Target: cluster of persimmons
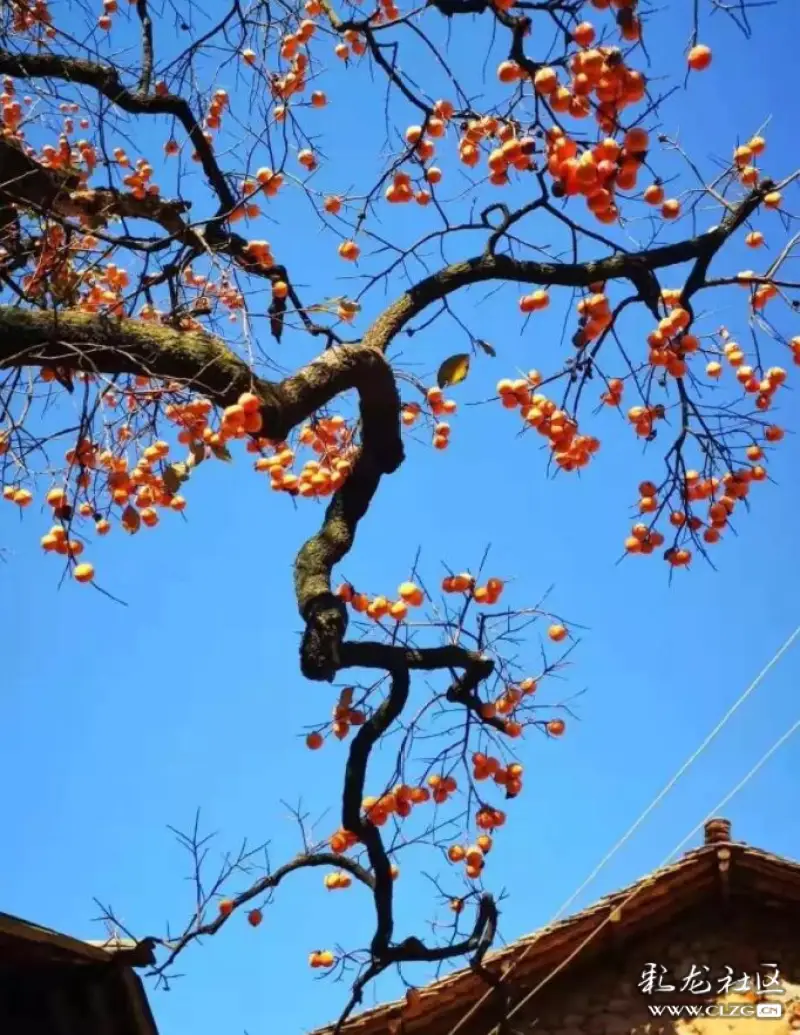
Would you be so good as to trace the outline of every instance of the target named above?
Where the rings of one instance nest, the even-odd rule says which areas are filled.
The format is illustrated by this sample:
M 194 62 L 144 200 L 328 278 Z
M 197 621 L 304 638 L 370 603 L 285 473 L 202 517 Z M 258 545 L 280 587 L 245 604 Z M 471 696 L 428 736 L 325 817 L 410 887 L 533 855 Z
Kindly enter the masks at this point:
M 543 148 L 533 136 L 522 135 L 515 120 L 492 116 L 466 119 L 459 132 L 457 148 L 460 163 L 473 169 L 486 159 L 489 184 L 500 187 L 508 184 L 511 171 L 524 173 L 537 169 L 537 151 L 552 180 L 552 192 L 557 196 L 582 195 L 590 212 L 602 223 L 615 223 L 619 216 L 619 192 L 635 189 L 650 146 L 648 133 L 636 125 L 616 140 L 624 111 L 647 98 L 647 81 L 642 72 L 630 66 L 619 47 L 596 44 L 599 33 L 593 22 L 583 21 L 571 30 L 572 52 L 562 68 L 503 60 L 496 70 L 499 82 L 542 99 L 555 117 L 567 115 L 578 122 L 593 117 L 604 137 L 597 143 L 580 143 L 557 123 L 548 131 Z M 282 70 L 269 74 L 268 81 L 275 103 L 271 113 L 277 122 L 285 121 L 291 103 L 301 103 L 320 110 L 328 105 L 324 91 L 315 88 L 308 96 L 309 51 L 313 44 L 325 45 L 328 35 L 319 33 L 317 19 L 327 14 L 319 0 L 307 0 L 295 29 L 282 35 L 277 48 Z M 415 173 L 396 168 L 384 193 L 390 203 L 416 202 L 424 207 L 432 201 L 431 189 L 442 181 L 442 168 L 433 164 L 437 143 L 445 138 L 460 116 L 451 100 L 439 99 L 431 107 L 422 123 L 406 128 L 407 158 L 422 168 L 421 183 L 415 184 Z M 230 97 L 222 87 L 215 92 L 202 121 L 208 143 L 221 128 Z M 263 189 L 270 176 L 244 180 L 242 201 L 229 218 L 257 217 L 260 206 L 248 196 L 261 189 L 268 198 L 276 191 Z M 361 33 L 347 28 L 334 48 L 336 56 L 348 66 L 369 49 Z M 616 24 L 622 43 L 639 40 L 641 28 L 633 3 L 617 4 Z M 658 207 L 664 219 L 675 219 L 681 212 L 680 200 L 666 197 L 658 181 L 644 188 L 643 201 Z M 688 67 L 699 72 L 711 64 L 711 50 L 699 43 L 687 54 Z M 297 164 L 309 174 L 319 167 L 319 156 L 308 146 L 297 151 Z M 400 15 L 392 0 L 385 0 L 369 20 L 375 25 Z M 105 0 L 98 26 L 110 32 L 118 0 Z M 244 65 L 262 71 L 264 56 L 247 46 L 239 52 Z M 339 244 L 339 256 L 352 262 L 358 259 L 361 249 L 350 237 Z M 334 215 L 341 209 L 341 197 L 332 194 L 325 199 L 325 210 Z M 130 185 L 134 191 L 153 191 L 153 187 L 134 174 Z M 171 136 L 165 144 L 166 155 L 178 154 L 182 146 Z M 156 94 L 168 95 L 169 85 L 161 79 L 154 84 Z M 600 13 L 605 9 L 602 0 L 591 0 Z M 497 7 L 508 9 L 507 0 L 498 0 Z M 39 23 L 35 17 L 29 17 L 29 29 Z
M 73 563 L 85 550 L 80 533 L 73 527 L 76 519 L 93 518 L 95 533 L 104 537 L 111 529 L 114 518 L 129 535 L 159 525 L 159 510 L 185 511 L 187 499 L 180 491 L 191 469 L 207 457 L 230 458 L 229 445 L 241 439 L 247 452 L 255 455 L 254 469 L 268 475 L 271 488 L 298 498 L 327 498 L 348 478 L 357 452 L 354 426 L 341 415 L 320 416 L 298 428 L 295 446 L 262 437 L 261 398 L 249 391 L 217 415 L 210 399 L 196 396 L 185 402 L 166 402 L 167 394 L 181 391 L 177 382 L 159 387 L 143 376 L 132 378 L 129 387 L 98 387 L 98 397 L 104 408 L 122 413 L 111 447 L 102 448 L 86 436 L 66 452 L 62 483 L 44 493 L 56 524 L 41 538 L 43 549 L 67 557 L 77 582 L 92 582 L 96 571 L 90 562 Z M 450 425 L 434 418 L 455 412 L 456 404 L 434 386 L 425 392 L 424 413 L 434 420 L 433 445 L 437 450 L 447 447 Z M 399 621 L 405 618 L 409 607 L 419 606 L 418 591 L 405 588 L 397 602 L 379 597 L 363 606 L 371 618 L 388 615 Z M 175 442 L 154 437 L 148 420 L 140 431 L 136 427 L 136 418 L 144 415 L 155 402 L 161 404 L 160 413 L 173 428 Z M 3 488 L 3 498 L 23 509 L 35 502 L 33 491 L 13 482 Z M 423 405 L 406 403 L 401 414 L 403 427 L 411 427 L 423 413 Z M 44 385 L 74 375 L 70 370 L 43 368 L 38 378 Z M 11 449 L 11 434 L 0 430 L 0 458 Z M 298 452 L 305 448 L 313 454 L 295 471 Z M 176 444 L 190 450 L 185 460 L 174 461 Z M 95 376 L 78 373 L 75 377 L 85 383 L 97 381 Z M 362 610 L 362 597 L 356 594 L 351 606 Z M 109 277 L 117 269 L 110 263 L 103 277 Z M 153 312 L 144 312 L 142 319 L 155 319 Z M 476 599 L 481 602 L 484 590 L 477 590 Z
M 647 97 L 647 77 L 630 63 L 632 54 L 607 43 L 606 26 L 585 20 L 571 28 L 566 61 L 545 65 L 505 60 L 496 68 L 499 83 L 543 104 L 555 117 L 548 130 L 527 135 L 515 119 L 496 115 L 463 117 L 451 100 L 436 100 L 421 121 L 404 130 L 405 151 L 384 192 L 387 202 L 429 204 L 445 175 L 436 151 L 454 140 L 459 162 L 472 170 L 485 164 L 489 184 L 500 189 L 516 177 L 543 170 L 553 197 L 580 198 L 600 223 L 618 223 L 621 205 L 641 201 L 669 221 L 681 215 L 680 199 L 666 197 L 662 182 L 638 183 L 651 164 L 651 137 L 628 113 Z M 184 510 L 185 462 L 172 463 L 170 442 L 154 436 L 138 456 L 82 438 L 69 462 L 68 478 L 48 494 L 55 522 L 42 539 L 43 549 L 69 558 L 77 581 L 93 581 L 93 565 L 79 559 L 84 543 L 72 533 L 72 519 L 92 517 L 97 534 L 108 533 L 114 513 L 128 533 L 158 524 L 160 509 Z M 353 427 L 341 416 L 321 417 L 300 429 L 297 444 L 315 454 L 295 471 L 296 447 L 260 437 L 260 400 L 247 392 L 215 422 L 209 400 L 167 405 L 163 412 L 194 456 L 227 454 L 226 443 L 242 437 L 274 489 L 298 497 L 329 497 L 348 478 L 356 453 Z M 84 234 L 67 234 L 59 223 L 48 221 L 38 239 L 32 268 L 20 282 L 27 297 L 83 310 L 158 322 L 166 315 L 150 300 L 135 314 L 128 310 L 132 275 L 108 255 L 89 224 Z M 106 149 L 75 133 L 90 130 L 92 121 L 75 102 L 60 101 L 61 128 L 53 142 L 34 147 L 25 136 L 34 108 L 32 96 L 18 97 L 14 78 L 4 77 L 0 105 L 3 135 L 18 142 L 45 168 L 74 174 L 89 193 L 91 177 L 109 163 L 120 173 L 122 189 L 141 202 L 160 196 L 153 162 L 118 146 Z M 678 291 L 663 291 L 664 316 L 648 336 L 647 364 L 656 372 L 679 380 L 689 373 L 693 356 L 705 356 L 705 376 L 717 381 L 728 364 L 759 412 L 767 410 L 786 375 L 778 366 L 763 373 L 747 361 L 745 351 L 729 339 L 710 353 L 690 327 L 691 319 Z M 763 450 L 783 434 L 772 424 L 746 448 L 747 465 L 718 477 L 696 477 L 704 496 L 686 479 L 684 509 L 669 513 L 671 525 L 717 543 L 737 501 L 746 497 L 750 482 L 764 480 Z M 503 406 L 518 409 L 525 424 L 543 436 L 558 467 L 569 472 L 584 468 L 601 445 L 597 437 L 580 433 L 576 418 L 539 390 L 542 375 L 532 370 L 526 378 L 501 380 L 496 388 Z M 278 47 L 280 72 L 268 75 L 276 121 L 283 121 L 293 103 L 324 109 L 328 99 L 321 89 L 310 90 L 309 51 L 329 39 L 314 19 L 328 19 L 321 0 L 307 0 L 294 28 L 284 33 Z M 260 216 L 260 202 L 276 198 L 285 174 L 265 166 L 241 178 L 241 196 L 227 217 L 231 223 Z M 614 319 L 604 284 L 595 284 L 577 303 L 579 326 L 575 344 L 586 345 L 607 333 Z M 225 309 L 232 320 L 245 305 L 244 296 L 225 272 L 215 281 L 188 268 L 183 271 L 184 286 Z M 732 151 L 732 168 L 745 189 L 759 184 L 766 139 L 755 135 Z M 433 447 L 447 449 L 455 403 L 436 385 L 426 392 L 425 408 L 433 419 Z M 223 128 L 232 100 L 224 87 L 215 87 L 204 104 L 201 129 L 210 148 Z M 599 18 L 611 7 L 622 44 L 638 41 L 641 31 L 635 3 L 590 0 Z M 405 619 L 414 599 L 354 596 L 350 605 L 373 619 Z M 246 262 L 269 273 L 273 298 L 286 299 L 289 285 L 270 273 L 276 262 L 269 242 L 252 238 L 243 248 Z M 17 32 L 52 34 L 48 5 L 39 1 L 15 6 Z M 635 433 L 646 440 L 666 413 L 662 404 L 632 405 L 626 413 Z M 664 542 L 663 534 L 641 520 L 625 543 L 629 553 L 649 553 Z M 362 34 L 348 29 L 335 44 L 335 55 L 348 66 L 369 49 Z M 762 309 L 778 290 L 747 270 L 738 275 L 755 309 Z M 519 299 L 520 312 L 532 315 L 550 305 L 549 291 L 539 287 Z M 102 405 L 137 411 L 136 393 L 104 389 Z M 698 42 L 686 56 L 691 71 L 703 71 L 713 62 L 710 48 Z M 321 158 L 309 145 L 296 152 L 297 165 L 309 175 L 319 168 Z M 665 506 L 655 494 L 640 493 L 639 513 L 659 517 Z M 3 496 L 23 508 L 34 502 L 31 490 L 11 483 Z M 626 379 L 610 378 L 602 401 L 620 407 Z M 118 12 L 117 0 L 104 0 L 98 27 L 111 32 Z M 240 56 L 244 65 L 262 72 L 266 55 L 245 47 Z M 491 584 L 469 587 L 476 602 L 492 604 L 498 597 Z M 117 429 L 119 445 L 142 446 L 142 438 L 125 423 Z M 340 257 L 354 262 L 361 255 L 357 241 L 348 237 L 339 244 Z M 339 216 L 347 199 L 331 193 L 322 202 L 327 215 Z M 411 428 L 424 410 L 419 403 L 405 403 L 400 417 Z M 393 1 L 386 0 L 371 20 L 376 24 L 399 16 Z M 176 324 L 187 331 L 204 326 L 189 307 Z M 666 553 L 672 565 L 687 564 L 692 552 L 677 546 Z M 345 299 L 337 305 L 338 318 L 350 322 L 359 308 Z M 172 134 L 163 146 L 166 156 L 179 155 L 184 145 Z M 70 371 L 43 369 L 44 383 L 71 378 Z M 754 250 L 764 244 L 763 232 L 751 229 L 744 240 Z M 781 193 L 772 190 L 764 199 L 766 209 L 780 208 Z M 169 96 L 170 84 L 158 78 L 152 86 L 156 96 Z M 707 500 L 708 515 L 689 513 L 690 502 Z M 0 429 L 0 454 L 9 450 L 9 433 Z M 800 364 L 800 339 L 794 339 L 793 356 Z
M 787 381 L 787 371 L 775 365 L 762 373 L 747 361 L 746 353 L 724 327 L 710 337 L 715 340 L 707 344 L 690 331 L 691 315 L 681 304 L 681 290 L 665 288 L 660 296 L 666 314 L 647 336 L 647 366 L 675 379 L 686 377 L 692 356 L 706 357 L 705 375 L 716 382 L 729 367 L 744 393 L 753 397 L 754 408 L 762 414 L 770 409 L 779 388 Z M 685 509 L 671 510 L 668 521 L 676 533 L 682 530 L 700 536 L 706 545 L 716 544 L 730 521 L 736 502 L 749 496 L 750 483 L 766 481 L 765 448 L 784 439 L 782 427 L 765 421 L 752 424 L 750 444 L 741 448 L 742 467 L 706 477 L 690 468 L 677 488 Z M 577 421 L 544 394 L 536 391 L 543 379 L 539 370 L 531 370 L 526 377 L 499 380 L 495 392 L 504 409 L 518 409 L 524 425 L 537 431 L 546 439 L 554 461 L 563 471 L 581 470 L 601 446 L 597 437 L 580 435 Z M 639 486 L 638 511 L 652 523 L 636 522 L 624 544 L 628 553 L 648 555 L 665 543 L 665 535 L 653 526 L 664 511 L 667 504 L 658 498 L 658 487 L 648 479 Z M 582 323 L 578 344 L 587 343 L 602 335 L 611 322 L 609 302 L 601 284 L 594 284 L 576 306 Z M 645 439 L 652 437 L 655 423 L 667 415 L 664 404 L 637 404 L 627 409 L 627 418 L 636 435 Z M 607 378 L 600 402 L 610 407 L 622 408 L 626 378 Z M 674 567 L 686 566 L 692 559 L 692 550 L 676 545 L 665 550 L 665 559 Z M 520 300 L 520 308 L 528 313 L 547 304 L 547 292 L 539 291 Z M 788 342 L 796 365 L 800 365 L 800 335 Z M 752 294 L 752 305 L 757 308 L 765 303 L 762 284 Z M 693 503 L 708 501 L 707 513 L 702 517 L 690 511 Z M 747 271 L 736 278 L 746 287 L 754 275 Z

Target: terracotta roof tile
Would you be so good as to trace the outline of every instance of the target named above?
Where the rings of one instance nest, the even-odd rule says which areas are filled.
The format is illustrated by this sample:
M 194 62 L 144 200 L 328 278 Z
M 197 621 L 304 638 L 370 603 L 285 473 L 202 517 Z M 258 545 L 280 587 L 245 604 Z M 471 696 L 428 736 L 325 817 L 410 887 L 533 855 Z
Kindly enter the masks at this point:
M 800 899 L 800 864 L 741 843 L 718 841 L 687 852 L 677 861 L 657 869 L 629 886 L 607 895 L 582 911 L 548 925 L 486 956 L 484 964 L 492 970 L 511 963 L 519 977 L 547 973 L 579 947 L 582 941 L 606 924 L 615 910 L 620 910 L 617 929 L 624 932 L 654 924 L 678 903 L 687 902 L 715 887 L 717 879 L 717 854 L 721 848 L 731 851 L 731 861 L 747 880 L 758 873 L 770 875 L 777 896 L 782 888 L 791 887 Z M 409 1027 L 413 1030 L 450 1009 L 456 1001 L 469 1002 L 470 996 L 485 990 L 485 984 L 467 967 L 453 972 L 420 990 L 420 1004 Z M 388 1022 L 402 1015 L 406 1001 L 398 1000 L 370 1009 L 351 1019 L 342 1029 L 342 1035 L 386 1035 Z M 311 1035 L 331 1035 L 333 1025 L 317 1030 Z

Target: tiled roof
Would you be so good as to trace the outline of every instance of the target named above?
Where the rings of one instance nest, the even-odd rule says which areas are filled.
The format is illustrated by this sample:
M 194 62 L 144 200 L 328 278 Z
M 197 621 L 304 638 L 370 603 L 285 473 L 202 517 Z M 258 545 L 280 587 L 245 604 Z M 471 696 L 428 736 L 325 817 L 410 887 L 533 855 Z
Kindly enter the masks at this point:
M 800 864 L 737 842 L 718 840 L 686 853 L 676 862 L 658 869 L 633 884 L 603 898 L 581 912 L 571 915 L 486 956 L 483 964 L 497 974 L 513 971 L 516 980 L 541 981 L 579 952 L 584 960 L 607 944 L 600 931 L 624 937 L 659 925 L 709 892 L 718 892 L 722 884 L 735 885 L 736 892 L 800 904 Z M 392 1021 L 404 1017 L 404 1033 L 424 1033 L 434 1020 L 476 1001 L 486 992 L 487 986 L 471 969 L 464 967 L 419 990 L 421 999 L 409 1015 L 405 1000 L 385 1004 L 361 1013 L 343 1026 L 340 1035 L 385 1035 L 393 1029 Z M 312 1035 L 331 1035 L 334 1026 L 316 1030 Z
M 42 926 L 5 913 L 0 913 L 0 946 L 11 943 L 27 945 L 32 953 L 66 961 L 94 963 L 106 963 L 114 958 L 129 966 L 139 967 L 152 965 L 154 961 L 153 944 L 149 939 L 139 942 L 111 937 L 105 940 L 83 941 Z

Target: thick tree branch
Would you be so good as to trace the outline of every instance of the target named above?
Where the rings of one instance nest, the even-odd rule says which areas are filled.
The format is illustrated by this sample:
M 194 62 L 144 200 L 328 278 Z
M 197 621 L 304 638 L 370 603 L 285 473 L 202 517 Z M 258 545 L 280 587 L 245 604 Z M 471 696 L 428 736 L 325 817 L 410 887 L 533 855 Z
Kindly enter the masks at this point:
M 376 711 L 363 725 L 351 744 L 345 776 L 343 799 L 342 826 L 357 836 L 365 846 L 374 878 L 373 892 L 376 914 L 376 930 L 372 941 L 370 964 L 354 986 L 352 996 L 339 1022 L 339 1027 L 361 999 L 362 991 L 367 983 L 389 966 L 396 963 L 421 961 L 436 962 L 474 952 L 477 966 L 493 941 L 497 924 L 497 909 L 493 897 L 487 893 L 481 896 L 473 932 L 459 943 L 430 948 L 413 935 L 393 945 L 393 882 L 389 860 L 378 828 L 362 813 L 367 767 L 372 749 L 400 716 L 407 702 L 410 684 L 408 667 L 429 668 L 452 666 L 464 667 L 477 666 L 484 675 L 491 672 L 493 665 L 484 658 L 454 646 L 424 651 L 388 647 L 388 653 L 381 651 L 384 645 L 376 643 L 363 644 L 351 643 L 342 645 L 343 658 L 350 664 L 377 664 L 379 656 L 390 675 L 390 692 Z
M 337 652 L 347 626 L 343 605 L 330 591 L 331 568 L 351 549 L 356 526 L 365 513 L 383 474 L 394 472 L 404 458 L 399 419 L 400 402 L 391 368 L 378 350 L 356 346 L 333 346 L 296 373 L 277 384 L 256 377 L 246 363 L 214 336 L 200 332 L 184 332 L 140 321 L 71 312 L 37 312 L 0 306 L 0 368 L 53 365 L 108 374 L 141 374 L 157 379 L 182 381 L 221 406 L 232 404 L 243 391 L 253 390 L 263 398 L 263 436 L 282 441 L 291 429 L 341 393 L 354 389 L 359 393 L 362 446 L 348 481 L 333 497 L 321 529 L 301 550 L 295 565 L 296 595 L 306 628 L 302 652 L 302 669 L 312 679 L 332 679 L 338 663 Z
M 464 14 L 480 14 L 484 12 L 492 6 L 489 0 L 428 0 L 428 6 L 433 7 L 448 18 Z
M 371 750 L 402 712 L 408 697 L 410 681 L 408 669 L 398 668 L 390 671 L 390 689 L 384 701 L 361 727 L 351 743 L 345 774 L 342 817 L 343 828 L 357 835 L 365 847 L 375 879 L 373 890 L 377 921 L 371 949 L 375 962 L 382 962 L 388 953 L 393 930 L 392 895 L 393 882 L 390 863 L 377 827 L 362 814 L 367 767 Z
M 384 351 L 403 327 L 430 305 L 469 285 L 493 280 L 587 289 L 593 283 L 611 280 L 628 279 L 635 283 L 645 273 L 695 260 L 703 263 L 706 268 L 731 234 L 756 210 L 773 186 L 772 181 L 765 181 L 755 189 L 717 226 L 696 237 L 638 252 L 617 254 L 582 263 L 549 263 L 517 259 L 505 254 L 485 254 L 452 264 L 421 280 L 387 308 L 365 334 L 362 343 Z
M 44 167 L 12 140 L 0 138 L 0 197 L 3 201 L 32 208 L 49 216 L 75 217 L 91 228 L 103 226 L 114 216 L 144 219 L 158 223 L 171 234 L 194 247 L 198 246 L 199 236 L 185 224 L 181 216 L 189 210 L 191 203 L 184 201 L 167 201 L 152 195 L 137 199 L 132 193 L 105 188 L 91 189 L 81 186 L 79 178 L 76 174 Z
M 0 368 L 32 366 L 59 366 L 111 375 L 138 374 L 164 380 L 178 380 L 223 406 L 233 403 L 243 391 L 255 389 L 269 407 L 279 405 L 275 386 L 254 376 L 247 364 L 215 336 L 201 332 L 181 331 L 143 321 L 69 311 L 31 311 L 2 306 L 0 310 Z
M 506 726 L 502 718 L 484 719 L 481 713 L 482 702 L 476 693 L 478 685 L 490 677 L 494 669 L 494 662 L 485 655 L 456 644 L 450 644 L 427 648 L 416 648 L 371 641 L 349 642 L 342 643 L 339 653 L 339 669 L 358 667 L 391 671 L 401 666 L 410 670 L 433 671 L 442 669 L 461 670 L 463 675 L 456 678 L 445 694 L 449 702 L 461 704 L 479 717 L 481 722 L 503 732 Z
M 379 352 L 357 346 L 336 346 L 324 351 L 319 357 L 278 384 L 256 377 L 248 365 L 213 334 L 177 330 L 141 321 L 72 312 L 45 311 L 39 312 L 0 306 L 0 369 L 29 366 L 65 366 L 73 369 L 110 374 L 139 374 L 167 381 L 176 380 L 207 396 L 220 407 L 234 403 L 242 392 L 253 390 L 263 399 L 263 437 L 282 441 L 291 429 L 340 394 L 351 389 L 358 391 L 364 440 L 375 440 L 374 453 L 383 474 L 393 470 L 402 462 L 403 452 L 399 429 L 399 399 L 390 366 Z
M 16 54 L 0 49 L 0 73 L 23 79 L 46 78 L 56 79 L 92 87 L 127 113 L 173 116 L 180 122 L 190 139 L 205 173 L 219 200 L 221 213 L 228 213 L 235 207 L 236 199 L 216 160 L 211 146 L 204 136 L 200 122 L 195 116 L 186 100 L 173 94 L 152 94 L 131 90 L 123 85 L 117 68 L 95 62 L 53 54 Z
M 347 628 L 346 606 L 331 590 L 332 569 L 352 548 L 358 523 L 365 514 L 378 487 L 383 472 L 365 437 L 359 455 L 345 484 L 333 495 L 319 531 L 305 543 L 297 555 L 294 572 L 295 591 L 300 613 L 306 625 L 300 653 L 301 670 L 308 679 L 331 681 L 341 666 L 340 647 Z
M 345 642 L 341 648 L 340 668 L 357 667 L 391 670 L 401 666 L 409 669 L 430 671 L 447 668 L 466 669 L 492 663 L 484 655 L 476 651 L 469 650 L 457 644 L 449 644 L 436 647 L 417 648 L 370 641 Z
M 171 236 L 158 243 L 159 248 L 167 246 L 171 238 L 185 245 L 190 252 L 182 258 L 182 266 L 189 265 L 194 257 L 210 250 L 228 256 L 250 275 L 285 281 L 289 287 L 289 297 L 309 333 L 315 336 L 325 335 L 331 342 L 337 340 L 335 333 L 329 329 L 312 323 L 292 285 L 287 271 L 282 265 L 264 266 L 254 261 L 248 250 L 248 240 L 213 220 L 192 227 L 182 218 L 191 208 L 191 202 L 180 200 L 165 200 L 151 194 L 139 199 L 131 192 L 105 188 L 89 188 L 82 185 L 76 173 L 47 168 L 30 156 L 12 139 L 0 139 L 0 200 L 32 209 L 44 215 L 78 219 L 82 224 L 94 229 L 105 226 L 112 217 L 129 217 L 158 223 Z M 159 282 L 179 272 L 178 267 L 165 267 L 154 282 Z M 285 312 L 286 300 L 275 298 L 269 314 Z M 279 340 L 281 332 L 272 331 Z
M 148 94 L 150 90 L 152 79 L 154 60 L 153 32 L 152 23 L 147 6 L 147 0 L 136 0 L 136 7 L 142 30 L 142 65 L 139 83 L 139 93 Z

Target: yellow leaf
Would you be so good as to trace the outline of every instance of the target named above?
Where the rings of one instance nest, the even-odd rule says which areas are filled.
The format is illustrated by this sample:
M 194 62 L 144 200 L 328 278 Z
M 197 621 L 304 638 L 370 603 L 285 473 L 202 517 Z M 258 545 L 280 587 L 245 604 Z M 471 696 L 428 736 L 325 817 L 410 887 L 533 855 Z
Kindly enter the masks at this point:
M 163 476 L 164 486 L 171 495 L 175 495 L 179 490 L 182 483 L 187 480 L 189 476 L 188 467 L 185 463 L 175 463 L 167 466 L 163 472 Z
M 225 444 L 217 446 L 211 445 L 211 452 L 214 457 L 225 462 L 232 462 L 233 457 Z
M 464 381 L 469 373 L 470 363 L 470 356 L 467 354 L 458 354 L 450 357 L 443 362 L 440 367 L 437 376 L 437 383 L 440 388 L 460 383 Z

